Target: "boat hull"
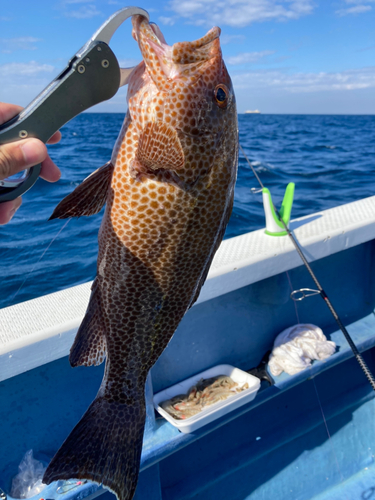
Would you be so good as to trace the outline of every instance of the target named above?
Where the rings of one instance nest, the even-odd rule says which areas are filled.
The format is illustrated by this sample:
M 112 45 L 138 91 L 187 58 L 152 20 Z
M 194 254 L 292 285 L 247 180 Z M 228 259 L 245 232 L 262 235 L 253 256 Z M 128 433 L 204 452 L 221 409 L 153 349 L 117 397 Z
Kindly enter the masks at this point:
M 212 267 L 206 288 L 197 304 L 188 312 L 166 350 L 151 371 L 155 393 L 217 364 L 229 364 L 246 371 L 258 364 L 278 333 L 297 322 L 317 324 L 338 346 L 337 352 L 324 362 L 314 362 L 311 368 L 292 376 L 284 374 L 275 378 L 275 385 L 269 388 L 265 382 L 253 400 L 190 434 L 183 434 L 159 416 L 144 440 L 140 477 L 135 499 L 140 500 L 183 500 L 187 499 L 224 500 L 336 500 L 360 498 L 369 499 L 375 490 L 375 405 L 374 392 L 358 365 L 324 302 L 318 295 L 296 304 L 290 299 L 291 290 L 315 286 L 287 241 L 258 234 L 242 236 L 226 242 L 227 255 L 220 254 Z M 95 396 L 103 374 L 103 367 L 70 367 L 66 353 L 68 340 L 77 329 L 67 322 L 65 327 L 43 336 L 34 334 L 33 340 L 17 339 L 0 351 L 0 417 L 1 427 L 0 486 L 10 497 L 11 481 L 25 452 L 32 448 L 36 458 L 51 458 Z M 317 239 L 311 237 L 313 224 L 327 224 L 326 212 L 301 220 L 295 229 L 318 277 L 373 373 L 375 368 L 375 283 L 373 279 L 375 268 L 375 198 L 374 213 L 365 213 L 368 222 L 344 229 L 341 223 L 327 229 L 316 229 Z M 99 494 L 110 496 L 97 486 L 88 483 L 74 488 L 64 495 L 65 499 L 92 498 Z M 241 257 L 256 247 L 254 238 L 262 243 L 259 260 L 254 259 L 254 252 L 245 260 Z M 54 484 L 42 494 L 44 498 L 61 498 Z M 11 317 L 13 309 L 0 311 L 0 326 Z M 62 308 L 61 294 L 54 298 L 40 298 L 41 305 L 48 300 Z M 16 307 L 18 313 L 31 310 L 26 302 Z

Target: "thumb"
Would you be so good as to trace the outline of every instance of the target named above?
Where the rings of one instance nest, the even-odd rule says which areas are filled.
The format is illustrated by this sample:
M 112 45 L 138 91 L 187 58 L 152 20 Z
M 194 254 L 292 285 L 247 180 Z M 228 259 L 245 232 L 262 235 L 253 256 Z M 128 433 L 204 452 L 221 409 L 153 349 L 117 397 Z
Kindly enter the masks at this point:
M 17 173 L 24 169 L 41 163 L 47 156 L 47 149 L 43 142 L 33 138 L 6 144 L 0 146 L 0 179 L 4 179 Z

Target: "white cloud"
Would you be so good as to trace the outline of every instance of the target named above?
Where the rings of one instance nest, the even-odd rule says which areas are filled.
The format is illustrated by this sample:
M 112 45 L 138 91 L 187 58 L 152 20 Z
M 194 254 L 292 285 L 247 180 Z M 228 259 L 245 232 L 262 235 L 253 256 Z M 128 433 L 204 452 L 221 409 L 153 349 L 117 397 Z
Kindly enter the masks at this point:
M 360 4 L 367 3 L 365 4 L 371 3 L 375 3 L 375 0 L 342 0 L 347 4 Z
M 86 3 L 92 3 L 92 0 L 63 0 L 62 5 L 66 6 L 67 5 L 77 4 Z
M 242 42 L 247 38 L 243 35 L 234 35 L 222 34 L 220 38 L 221 45 L 225 45 L 234 42 L 234 43 L 239 42 L 240 43 Z
M 271 20 L 284 21 L 292 19 L 297 19 L 312 12 L 315 4 L 312 0 L 252 0 L 251 2 L 248 0 L 171 0 L 169 5 L 170 9 L 180 16 L 188 19 L 191 23 L 199 25 L 205 24 L 226 25 L 237 27 L 243 27 L 255 22 L 261 22 Z
M 264 50 L 266 51 L 256 52 L 251 52 L 241 53 L 235 56 L 230 57 L 226 58 L 226 62 L 231 65 L 237 65 L 249 63 L 254 63 L 258 61 L 262 58 L 275 53 L 275 51 L 270 51 Z
M 337 10 L 336 12 L 339 16 L 343 16 L 353 14 L 358 14 L 366 12 L 372 10 L 372 7 L 368 5 L 357 5 L 359 6 L 352 7 L 350 8 Z
M 342 0 L 346 6 L 349 5 L 355 5 L 352 7 L 339 9 L 336 12 L 337 15 L 341 16 L 364 13 L 369 11 L 373 8 L 367 4 L 375 3 L 375 0 Z
M 278 89 L 290 93 L 304 93 L 325 91 L 352 90 L 370 88 L 375 88 L 375 66 L 358 69 L 352 69 L 341 72 L 331 73 L 322 72 L 318 73 L 297 73 L 291 74 L 285 71 L 277 70 L 262 70 L 254 71 L 233 75 L 232 78 L 235 89 Z
M 35 61 L 31 61 L 28 63 L 11 63 L 5 64 L 0 66 L 0 78 L 17 77 L 22 78 L 27 77 L 31 77 L 40 76 L 45 73 L 50 73 L 55 71 L 55 67 L 51 65 L 38 63 Z
M 127 58 L 121 59 L 119 60 L 119 64 L 120 68 L 127 68 L 132 67 L 139 64 L 141 61 L 141 57 L 140 55 L 139 59 L 131 58 Z
M 357 50 L 357 52 L 362 52 L 371 50 L 375 49 L 375 45 L 371 45 L 373 46 L 370 46 L 360 49 Z
M 5 53 L 11 53 L 17 50 L 34 50 L 37 48 L 35 43 L 42 40 L 34 37 L 20 37 L 18 38 L 12 38 L 10 39 L 0 38 L 0 44 L 2 48 L 0 52 Z
M 68 18 L 81 19 L 90 19 L 96 16 L 103 16 L 102 12 L 98 10 L 95 4 L 94 5 L 95 0 L 61 0 L 59 6 L 61 10 L 63 15 Z
M 57 73 L 57 68 L 51 65 L 40 63 L 36 61 L 32 61 L 25 63 L 11 63 L 0 65 L 1 99 L 5 102 L 13 102 L 24 106 L 37 96 L 48 84 Z
M 175 24 L 175 19 L 171 17 L 167 17 L 161 16 L 158 18 L 163 25 L 171 26 Z
M 97 9 L 95 5 L 91 4 L 87 6 L 82 6 L 80 9 L 76 10 L 69 11 L 65 11 L 65 16 L 68 17 L 79 19 L 89 19 L 99 15 L 102 15 L 102 12 Z

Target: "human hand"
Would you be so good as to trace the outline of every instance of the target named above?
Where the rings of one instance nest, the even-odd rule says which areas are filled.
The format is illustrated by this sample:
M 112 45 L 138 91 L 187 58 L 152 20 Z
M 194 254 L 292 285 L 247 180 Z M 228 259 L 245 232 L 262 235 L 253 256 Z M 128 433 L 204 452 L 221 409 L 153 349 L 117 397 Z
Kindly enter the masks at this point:
M 43 142 L 35 138 L 31 138 L 5 144 L 0 146 L 0 180 L 18 173 L 25 169 L 36 165 L 42 163 L 40 177 L 49 182 L 57 182 L 60 178 L 61 172 L 48 155 L 47 148 Z M 22 201 L 21 196 L 14 200 L 0 203 L 0 225 L 8 223 L 21 205 Z M 23 107 L 5 103 L 0 103 L 0 124 L 3 124 L 21 111 Z M 52 144 L 56 144 L 61 138 L 61 132 L 56 132 L 47 143 Z

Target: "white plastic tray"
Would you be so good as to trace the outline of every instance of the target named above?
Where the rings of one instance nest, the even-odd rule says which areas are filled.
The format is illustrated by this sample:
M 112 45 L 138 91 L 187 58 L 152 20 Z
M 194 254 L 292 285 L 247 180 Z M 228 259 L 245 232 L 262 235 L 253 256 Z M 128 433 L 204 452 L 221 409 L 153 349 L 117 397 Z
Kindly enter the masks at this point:
M 230 365 L 218 365 L 189 378 L 156 394 L 153 399 L 155 409 L 170 423 L 184 433 L 188 433 L 192 432 L 239 407 L 253 400 L 260 386 L 260 379 Z M 192 386 L 202 378 L 205 379 L 219 375 L 226 375 L 232 378 L 236 382 L 242 385 L 247 382 L 249 386 L 249 388 L 225 400 L 214 404 L 204 409 L 199 413 L 185 420 L 176 420 L 172 416 L 159 406 L 160 403 L 177 395 L 187 393 Z

